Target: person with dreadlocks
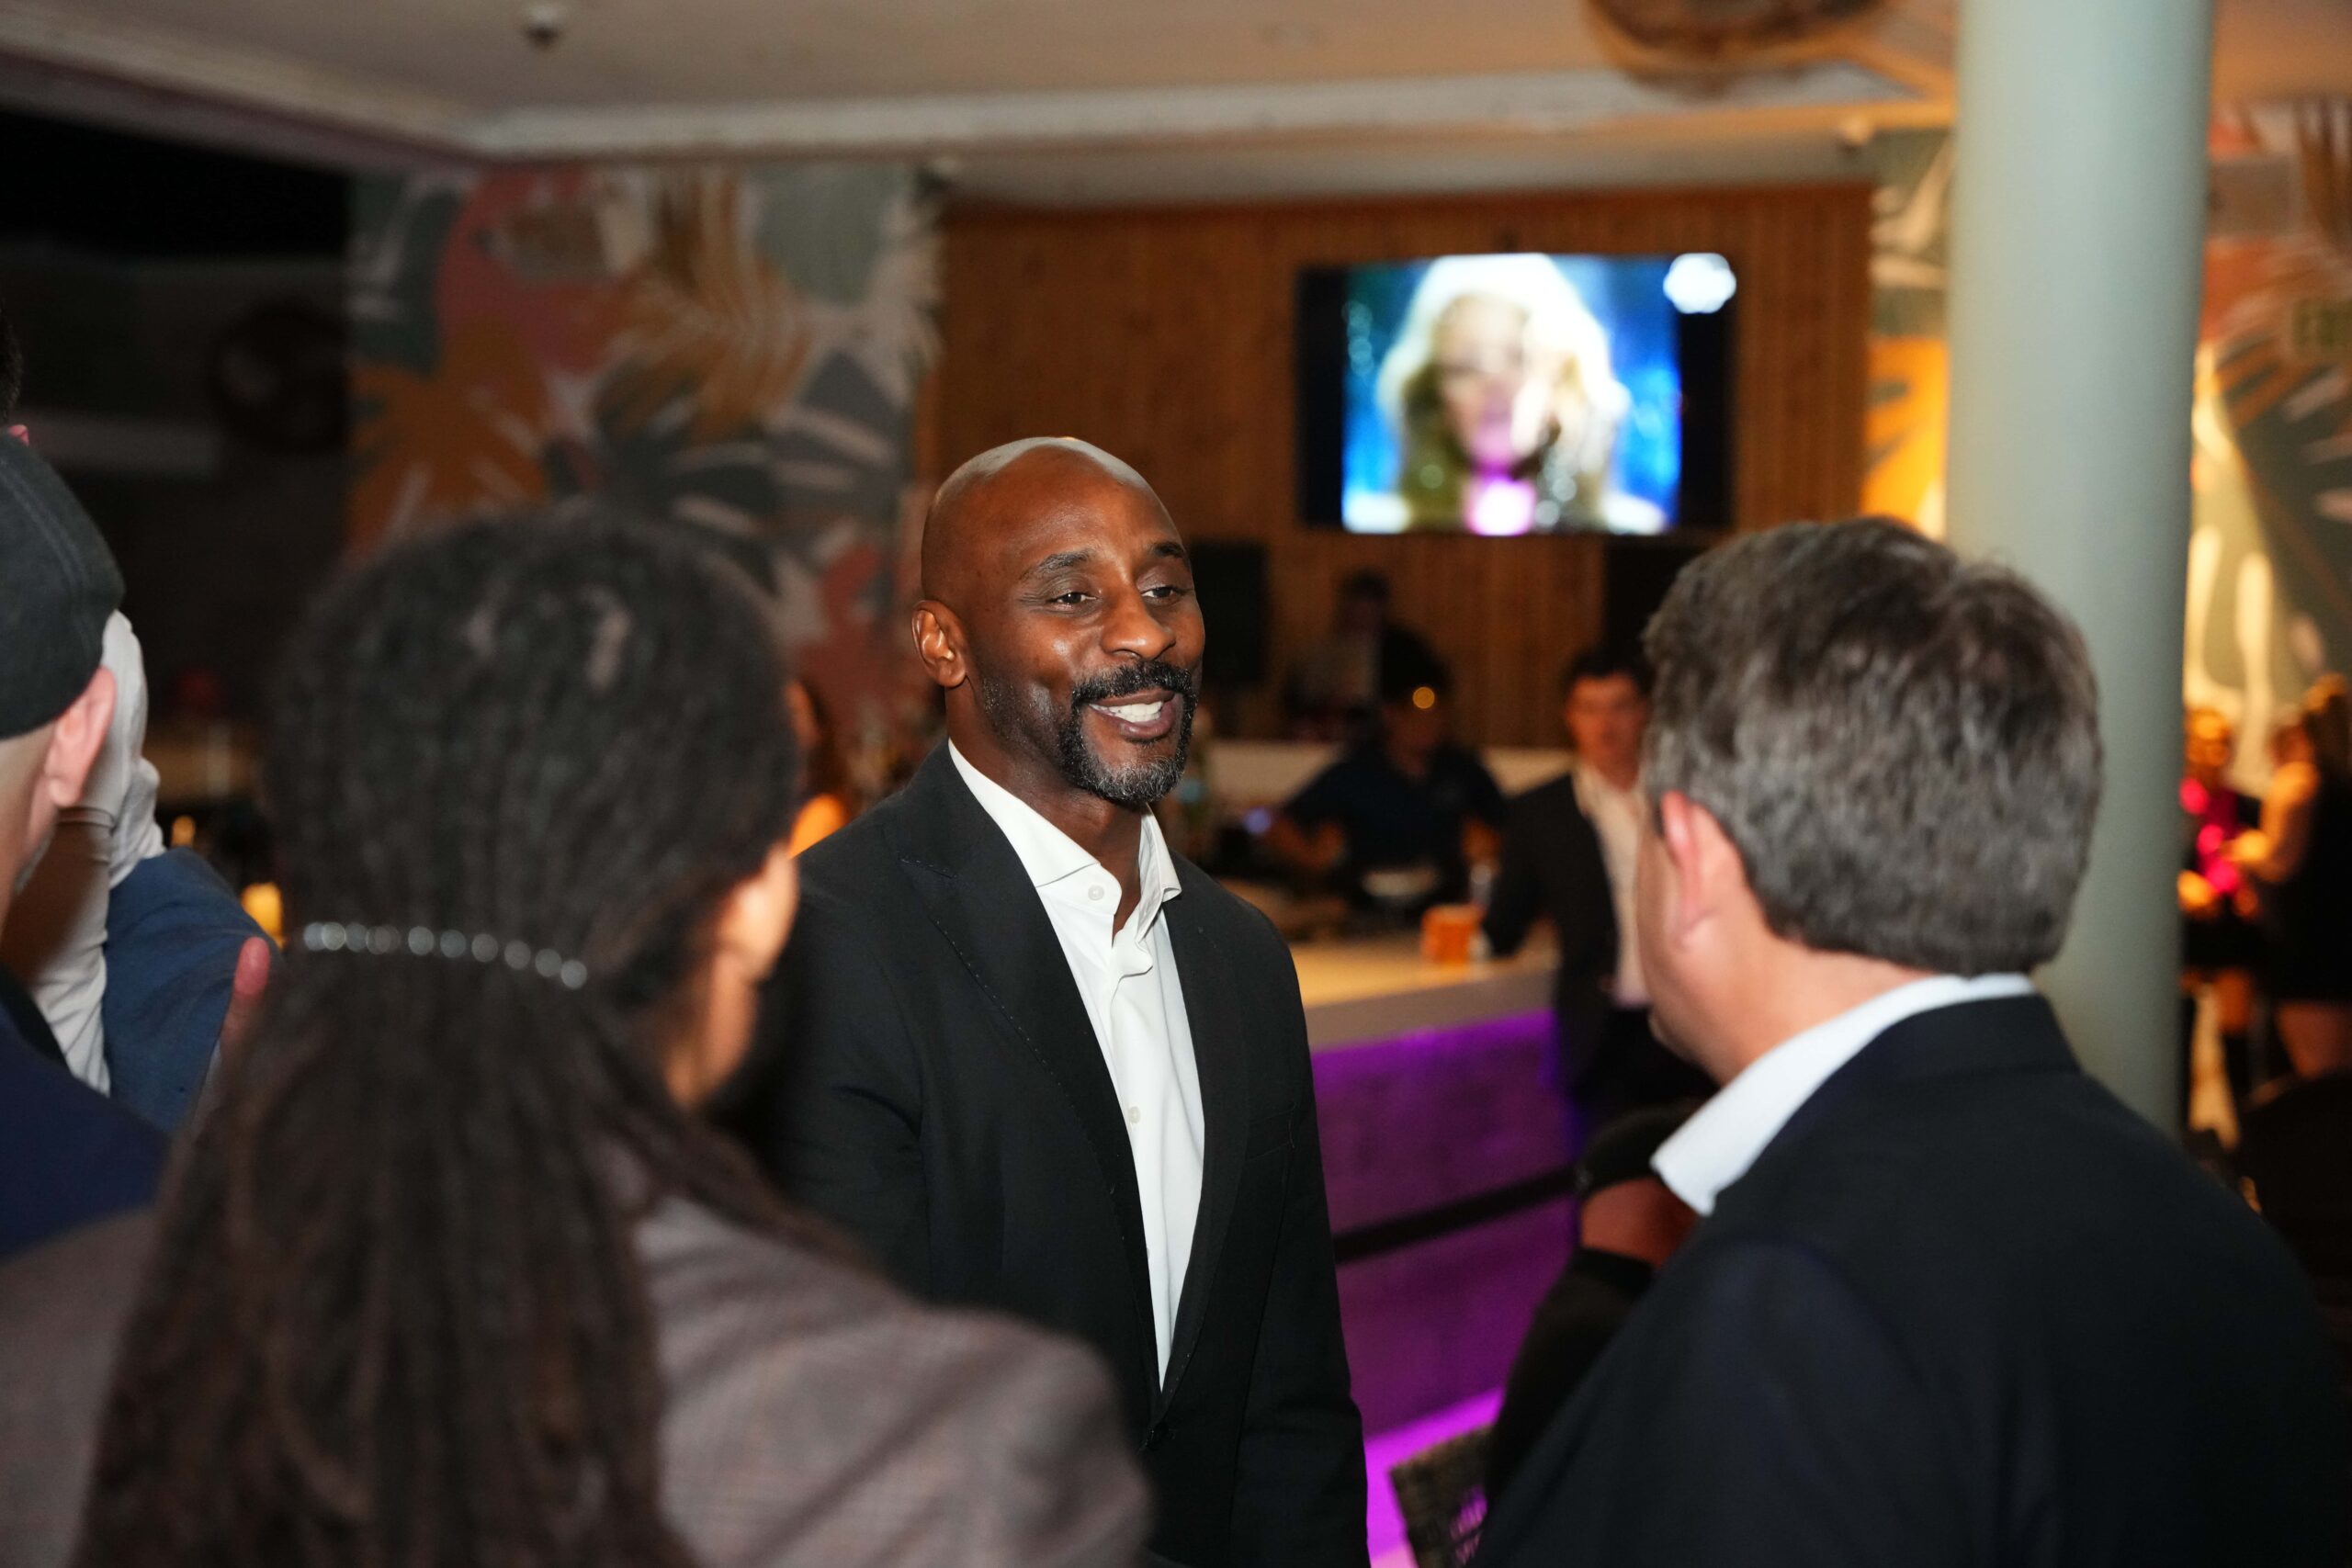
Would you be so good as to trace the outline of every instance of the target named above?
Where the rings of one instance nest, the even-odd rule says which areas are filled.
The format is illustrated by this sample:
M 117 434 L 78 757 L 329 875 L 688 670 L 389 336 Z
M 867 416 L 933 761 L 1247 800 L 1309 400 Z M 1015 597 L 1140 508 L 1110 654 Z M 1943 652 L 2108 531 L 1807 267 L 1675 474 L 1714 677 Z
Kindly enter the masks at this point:
M 0 1559 L 11 1562 L 668 1568 L 786 1563 L 1026 1565 L 1131 1563 L 1146 1529 L 1143 1484 L 1120 1448 L 1108 1381 L 1082 1351 L 1004 1322 L 918 1308 L 773 1197 L 751 1165 L 691 1111 L 738 1060 L 798 901 L 787 836 L 800 773 L 777 653 L 746 588 L 686 545 L 621 525 L 476 525 L 379 560 L 326 594 L 286 656 L 265 777 L 278 831 L 290 953 L 253 1036 L 218 1073 L 217 1098 L 171 1168 L 159 1213 L 88 1228 L 0 1271 Z

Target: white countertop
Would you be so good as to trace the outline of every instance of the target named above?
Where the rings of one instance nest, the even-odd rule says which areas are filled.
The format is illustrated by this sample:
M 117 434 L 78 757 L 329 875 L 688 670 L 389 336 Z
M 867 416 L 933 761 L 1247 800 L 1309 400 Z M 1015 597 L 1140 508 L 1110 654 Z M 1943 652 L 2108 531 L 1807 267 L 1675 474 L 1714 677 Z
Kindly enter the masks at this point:
M 1541 1010 L 1550 1006 L 1554 953 L 1548 942 L 1532 943 L 1510 958 L 1452 965 L 1432 964 L 1422 960 L 1417 935 L 1305 942 L 1293 945 L 1311 1049 L 1317 1052 L 1381 1041 L 1412 1032 L 1450 1027 Z

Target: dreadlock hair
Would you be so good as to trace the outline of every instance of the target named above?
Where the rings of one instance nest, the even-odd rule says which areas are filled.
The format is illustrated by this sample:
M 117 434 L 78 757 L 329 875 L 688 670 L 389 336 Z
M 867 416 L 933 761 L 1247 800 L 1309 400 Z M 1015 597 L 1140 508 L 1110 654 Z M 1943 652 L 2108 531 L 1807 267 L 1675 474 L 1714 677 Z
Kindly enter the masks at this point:
M 808 1238 L 741 1155 L 670 1098 L 661 1057 L 696 1016 L 698 963 L 727 894 L 758 871 L 795 818 L 797 761 L 777 651 L 746 587 L 678 542 L 618 525 L 479 525 L 380 558 L 328 592 L 294 638 L 278 684 L 265 786 L 277 818 L 288 919 L 481 935 L 574 959 L 587 973 L 578 989 L 473 945 L 366 942 L 367 951 L 294 952 L 200 1132 L 168 1176 L 157 1243 L 114 1375 L 78 1560 L 84 1565 L 300 1563 L 388 1568 L 685 1565 L 690 1556 L 660 1512 L 657 1342 L 632 1229 L 657 1199 L 679 1195 L 753 1230 Z

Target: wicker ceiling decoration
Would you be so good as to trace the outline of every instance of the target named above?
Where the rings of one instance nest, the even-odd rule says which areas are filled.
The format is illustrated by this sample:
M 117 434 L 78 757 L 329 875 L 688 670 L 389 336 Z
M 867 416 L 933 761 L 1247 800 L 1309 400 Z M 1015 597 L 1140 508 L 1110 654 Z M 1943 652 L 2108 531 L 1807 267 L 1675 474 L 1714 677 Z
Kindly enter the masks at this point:
M 1594 9 L 1631 43 L 1650 51 L 1691 61 L 1719 62 L 1755 51 L 1802 43 L 1884 9 L 1887 0 L 1590 0 Z

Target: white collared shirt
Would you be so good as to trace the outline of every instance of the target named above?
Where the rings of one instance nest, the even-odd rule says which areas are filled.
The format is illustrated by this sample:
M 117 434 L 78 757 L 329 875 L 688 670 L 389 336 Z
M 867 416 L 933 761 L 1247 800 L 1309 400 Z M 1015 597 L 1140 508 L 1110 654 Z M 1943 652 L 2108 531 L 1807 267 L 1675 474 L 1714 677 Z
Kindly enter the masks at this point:
M 1721 1192 L 1744 1175 L 1784 1126 L 1831 1076 L 1894 1024 L 1917 1014 L 1956 1004 L 2032 994 L 2032 983 L 2022 974 L 2003 974 L 1967 978 L 1948 975 L 1931 976 L 1898 987 L 1788 1039 L 1751 1063 L 1657 1149 L 1651 1164 L 1660 1178 L 1684 1202 L 1702 1215 L 1711 1213 Z
M 1112 930 L 1121 894 L 1116 877 L 1035 809 L 972 766 L 950 742 L 950 757 L 978 802 L 1004 833 L 1038 893 L 1087 1010 L 1126 1123 L 1138 1186 L 1159 1371 L 1166 1376 L 1175 1316 L 1194 1235 L 1202 1187 L 1204 1116 L 1192 1035 L 1163 906 L 1182 889 L 1157 821 L 1145 814 L 1138 856 L 1139 901 L 1123 928 Z
M 1618 933 L 1616 970 L 1611 982 L 1611 999 L 1621 1008 L 1645 1008 L 1650 1000 L 1642 972 L 1635 932 L 1634 893 L 1643 812 L 1647 809 L 1637 777 L 1631 788 L 1618 788 L 1595 769 L 1580 761 L 1573 768 L 1573 785 L 1580 809 L 1592 825 L 1599 840 Z

